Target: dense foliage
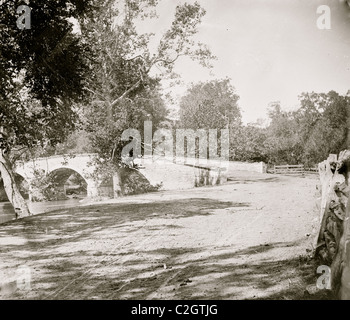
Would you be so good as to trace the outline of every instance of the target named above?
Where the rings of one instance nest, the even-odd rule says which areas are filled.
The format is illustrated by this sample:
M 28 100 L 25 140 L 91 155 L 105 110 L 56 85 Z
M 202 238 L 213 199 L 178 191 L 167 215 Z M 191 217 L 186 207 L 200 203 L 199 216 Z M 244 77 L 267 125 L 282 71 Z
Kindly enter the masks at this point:
M 283 111 L 279 103 L 273 103 L 270 105 L 269 116 L 270 123 L 267 127 L 247 126 L 243 128 L 237 138 L 240 141 L 236 144 L 232 145 L 237 157 L 232 157 L 241 160 L 261 160 L 273 164 L 302 164 L 311 167 L 326 159 L 330 153 L 336 154 L 349 147 L 349 138 L 348 134 L 349 120 L 350 97 L 347 95 L 341 95 L 334 91 L 326 93 L 302 93 L 299 97 L 300 105 L 298 109 L 294 111 Z
M 237 104 L 239 97 L 235 93 L 234 88 L 229 84 L 229 80 L 218 80 L 205 83 L 199 83 L 191 87 L 181 101 L 180 106 L 180 125 L 186 128 L 190 128 L 195 130 L 200 128 L 215 129 L 230 128 L 230 159 L 242 161 L 263 161 L 270 164 L 302 164 L 312 167 L 327 158 L 330 153 L 338 153 L 349 146 L 348 134 L 350 99 L 350 95 L 341 95 L 334 91 L 326 93 L 302 93 L 299 97 L 299 109 L 292 111 L 283 111 L 279 102 L 271 102 L 268 109 L 268 125 L 258 124 L 242 125 L 241 121 L 240 110 Z
M 64 139 L 69 131 L 73 128 L 76 120 L 75 110 L 72 106 L 74 102 L 82 101 L 84 89 L 83 82 L 88 66 L 85 56 L 90 50 L 73 31 L 73 24 L 67 18 L 83 19 L 90 11 L 90 1 L 72 0 L 49 0 L 44 2 L 37 0 L 31 0 L 30 5 L 32 10 L 31 19 L 31 29 L 20 30 L 15 23 L 18 16 L 16 9 L 24 1 L 2 1 L 1 6 L 0 24 L 1 28 L 0 37 L 0 120 L 1 127 L 0 134 L 0 150 L 7 153 L 19 147 L 26 147 L 31 148 L 41 145 L 54 144 Z

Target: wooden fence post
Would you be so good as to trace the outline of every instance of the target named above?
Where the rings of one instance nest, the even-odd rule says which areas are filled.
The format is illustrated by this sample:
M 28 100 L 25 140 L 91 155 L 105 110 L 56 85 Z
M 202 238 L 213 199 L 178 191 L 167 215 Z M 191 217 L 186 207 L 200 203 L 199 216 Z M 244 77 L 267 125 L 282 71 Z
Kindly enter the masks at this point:
M 331 284 L 333 292 L 341 299 L 350 299 L 350 201 L 350 189 L 348 184 L 350 172 L 350 151 L 341 151 L 337 160 L 337 155 L 330 155 L 327 160 L 319 164 L 319 172 L 321 185 L 320 226 L 317 242 L 316 252 L 315 253 L 324 263 L 329 265 L 331 269 Z

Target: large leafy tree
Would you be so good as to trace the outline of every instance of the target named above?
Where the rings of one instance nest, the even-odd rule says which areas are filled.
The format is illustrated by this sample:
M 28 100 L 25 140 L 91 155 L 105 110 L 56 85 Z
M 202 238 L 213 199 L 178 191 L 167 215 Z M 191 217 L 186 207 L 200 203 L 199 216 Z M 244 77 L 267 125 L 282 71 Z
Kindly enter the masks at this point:
M 350 104 L 349 95 L 341 95 L 334 91 L 326 93 L 303 93 L 299 96 L 300 106 L 296 111 L 283 111 L 278 103 L 273 103 L 270 105 L 269 116 L 271 121 L 267 131 L 266 143 L 269 162 L 278 164 L 285 163 L 293 164 L 302 163 L 308 166 L 313 166 L 327 158 L 330 153 L 338 153 L 343 149 L 347 147 L 348 131 L 348 117 Z
M 0 171 L 7 195 L 16 210 L 17 216 L 22 217 L 31 214 L 16 185 L 13 172 L 13 165 L 21 151 L 34 149 L 38 146 L 53 145 L 63 140 L 67 134 L 74 128 L 76 114 L 73 107 L 74 103 L 81 101 L 84 90 L 84 81 L 88 68 L 85 57 L 88 56 L 89 49 L 73 31 L 72 18 L 82 21 L 91 13 L 90 0 L 30 0 L 31 16 L 31 29 L 19 30 L 16 23 L 18 16 L 17 9 L 24 1 L 10 0 L 12 1 L 0 1 L 0 126 Z
M 209 66 L 212 56 L 209 49 L 204 45 L 193 40 L 195 34 L 205 12 L 198 3 L 180 5 L 176 7 L 175 14 L 170 28 L 161 35 L 158 45 L 154 51 L 150 43 L 153 34 L 140 32 L 136 25 L 143 19 L 150 19 L 156 16 L 155 12 L 157 1 L 153 0 L 126 0 L 114 1 L 106 0 L 100 8 L 98 18 L 87 24 L 81 26 L 82 33 L 91 45 L 95 55 L 91 65 L 93 76 L 87 84 L 90 95 L 90 102 L 86 108 L 84 116 L 86 128 L 90 135 L 92 144 L 99 155 L 98 166 L 100 172 L 104 171 L 108 174 L 114 172 L 115 195 L 123 191 L 117 187 L 120 181 L 119 169 L 123 166 L 122 159 L 122 150 L 127 142 L 121 140 L 122 132 L 128 128 L 142 129 L 144 120 L 152 120 L 154 129 L 166 119 L 167 112 L 162 97 L 160 85 L 160 80 L 173 75 L 173 69 L 177 60 L 184 56 L 188 56 L 205 66 Z
M 235 124 L 239 124 L 241 120 L 241 114 L 238 105 L 239 96 L 236 93 L 234 88 L 230 83 L 230 79 L 226 79 L 222 80 L 214 80 L 206 82 L 202 82 L 192 85 L 188 90 L 185 96 L 183 96 L 180 102 L 180 125 L 185 128 L 198 129 L 219 129 L 228 128 Z
M 239 96 L 236 93 L 235 89 L 231 84 L 229 78 L 220 80 L 214 80 L 192 84 L 180 101 L 180 120 L 178 126 L 183 129 L 191 129 L 196 130 L 201 129 L 216 130 L 218 140 L 215 141 L 215 145 L 208 145 L 213 151 L 218 145 L 219 153 L 221 153 L 221 129 L 229 129 L 231 159 L 235 148 L 231 143 L 236 142 L 241 126 L 241 114 L 238 105 Z M 198 144 L 193 146 L 191 152 L 198 153 L 200 146 Z M 186 144 L 186 149 L 190 148 L 190 144 Z M 193 132 L 194 136 L 197 133 Z M 192 140 L 195 138 L 191 136 Z M 210 144 L 214 142 L 214 141 L 208 143 Z M 209 135 L 209 131 L 206 133 Z
M 309 164 L 315 164 L 327 158 L 330 153 L 339 153 L 342 149 L 347 147 L 348 123 L 348 117 L 350 105 L 350 100 L 349 96 L 343 96 L 334 91 L 326 93 L 305 93 L 301 94 L 300 99 L 301 106 L 295 114 L 295 120 L 299 129 L 299 133 L 303 146 L 302 162 Z
M 267 130 L 266 128 L 259 127 L 255 125 L 249 124 L 245 126 L 237 126 L 231 135 L 230 142 L 230 159 L 238 161 L 262 161 L 267 162 L 268 160 Z
M 267 130 L 265 145 L 268 157 L 268 162 L 280 164 L 282 163 L 289 164 L 297 164 L 301 159 L 301 153 L 302 151 L 298 125 L 297 124 L 294 117 L 294 113 L 282 110 L 279 102 L 272 102 L 269 106 L 268 114 L 270 119 L 270 124 Z

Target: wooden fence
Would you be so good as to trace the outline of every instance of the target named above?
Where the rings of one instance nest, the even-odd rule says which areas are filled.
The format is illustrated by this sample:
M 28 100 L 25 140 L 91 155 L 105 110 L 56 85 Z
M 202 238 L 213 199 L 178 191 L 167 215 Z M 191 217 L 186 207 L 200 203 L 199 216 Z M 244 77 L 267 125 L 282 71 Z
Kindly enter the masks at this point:
M 309 168 L 305 168 L 303 164 L 299 164 L 301 165 L 284 165 L 274 166 L 273 172 L 277 174 L 291 174 L 310 173 L 318 173 L 318 167 Z
M 319 258 L 323 264 L 331 268 L 331 288 L 339 299 L 350 299 L 350 200 L 350 187 L 349 183 L 350 173 L 350 150 L 340 152 L 339 156 L 334 154 L 329 156 L 327 160 L 319 164 L 319 171 L 321 187 L 320 208 L 320 223 L 319 232 L 316 239 L 316 245 L 315 256 Z
M 274 173 L 277 174 L 296 174 L 303 173 L 305 172 L 304 165 L 300 164 L 302 165 L 286 165 L 274 166 Z

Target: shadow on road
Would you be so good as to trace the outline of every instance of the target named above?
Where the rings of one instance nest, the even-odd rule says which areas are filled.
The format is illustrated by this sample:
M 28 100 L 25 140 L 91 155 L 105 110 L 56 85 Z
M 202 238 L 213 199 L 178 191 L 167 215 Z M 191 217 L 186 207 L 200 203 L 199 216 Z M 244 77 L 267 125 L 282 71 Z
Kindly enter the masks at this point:
M 239 299 L 243 297 L 247 299 L 332 299 L 328 292 L 309 293 L 305 288 L 316 283 L 315 267 L 312 260 L 305 256 L 287 260 L 279 259 L 270 260 L 258 257 L 271 250 L 295 245 L 295 243 L 274 243 L 250 247 L 240 250 L 234 247 L 216 247 L 192 246 L 173 247 L 166 242 L 160 243 L 161 249 L 152 250 L 141 244 L 133 249 L 121 240 L 135 240 L 141 232 L 146 232 L 148 239 L 156 235 L 161 241 L 163 234 L 170 240 L 172 233 L 182 227 L 174 223 L 178 218 L 188 218 L 211 215 L 214 210 L 231 208 L 250 207 L 247 203 L 224 202 L 203 198 L 197 198 L 154 203 L 138 204 L 130 203 L 81 207 L 29 217 L 19 221 L 5 223 L 0 226 L 0 259 L 6 265 L 7 271 L 19 265 L 28 263 L 32 269 L 32 290 L 26 294 L 16 291 L 6 298 L 55 299 Z M 160 219 L 163 223 L 152 225 L 152 219 Z M 94 241 L 99 245 L 94 247 Z

